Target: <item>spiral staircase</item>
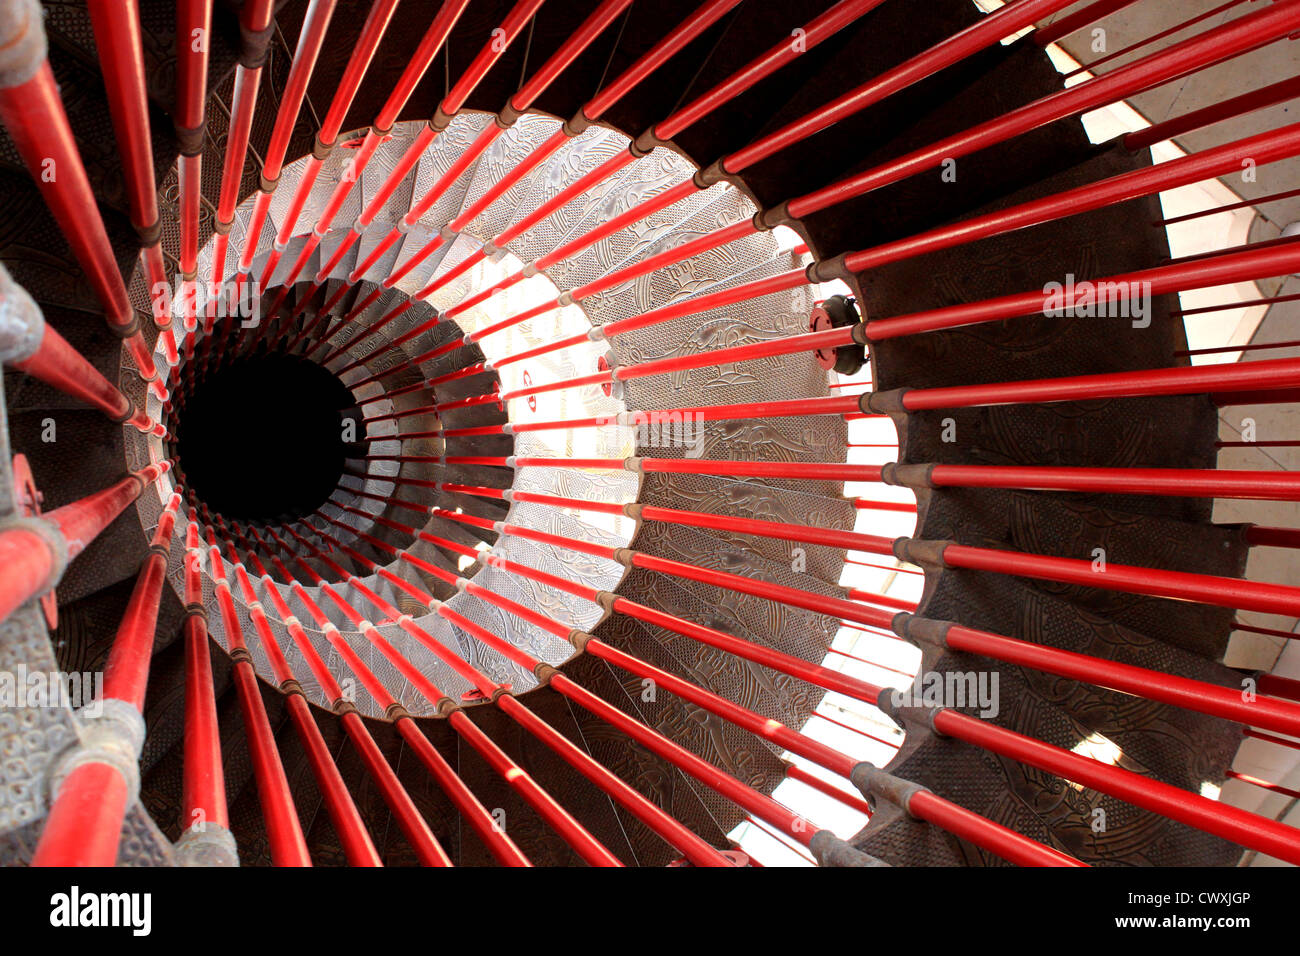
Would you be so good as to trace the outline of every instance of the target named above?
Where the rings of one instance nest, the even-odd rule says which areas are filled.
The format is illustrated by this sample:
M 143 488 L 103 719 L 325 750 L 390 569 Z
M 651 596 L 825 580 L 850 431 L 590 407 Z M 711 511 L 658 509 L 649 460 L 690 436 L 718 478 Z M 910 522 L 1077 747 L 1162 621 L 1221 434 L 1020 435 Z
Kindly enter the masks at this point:
M 1178 293 L 1300 272 L 1300 239 L 1269 239 L 1193 257 L 1170 257 L 1159 192 L 1300 156 L 1300 127 L 1283 124 L 1158 164 L 1140 133 L 1093 144 L 1079 116 L 1296 35 L 1300 2 L 1255 3 L 1068 86 L 1043 49 L 1130 5 L 1114 1 L 668 0 L 434 0 L 72 3 L 0 1 L 0 169 L 5 199 L 0 494 L 0 670 L 105 675 L 99 705 L 0 708 L 0 860 L 45 865 L 775 865 L 798 856 L 822 865 L 1237 865 L 1247 855 L 1300 863 L 1289 790 L 1253 813 L 1220 798 L 1242 746 L 1300 747 L 1300 684 L 1223 663 L 1244 613 L 1300 617 L 1300 587 L 1246 577 L 1251 554 L 1300 546 L 1298 530 L 1213 520 L 1215 500 L 1295 502 L 1300 486 L 1289 473 L 1219 468 L 1219 408 L 1300 401 L 1300 360 L 1244 349 L 1242 362 L 1192 365 Z M 1150 284 L 1150 321 L 1092 314 L 1078 291 L 1065 315 L 1051 313 L 1045 284 L 1069 278 Z M 1295 98 L 1294 80 L 1176 117 L 1160 141 Z M 996 705 L 922 693 L 934 676 L 950 690 L 995 677 Z

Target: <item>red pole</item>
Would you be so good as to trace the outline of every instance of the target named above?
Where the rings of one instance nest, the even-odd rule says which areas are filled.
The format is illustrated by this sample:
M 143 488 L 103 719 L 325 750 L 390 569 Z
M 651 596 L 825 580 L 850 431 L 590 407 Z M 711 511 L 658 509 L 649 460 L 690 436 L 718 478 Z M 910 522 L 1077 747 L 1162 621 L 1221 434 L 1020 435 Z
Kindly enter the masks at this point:
M 1167 496 L 1300 501 L 1300 476 L 1291 476 L 1284 472 L 1148 468 L 1141 469 L 1028 466 L 941 465 L 928 466 L 928 476 L 921 481 L 937 487 L 980 487 L 1123 494 L 1150 494 Z
M 5 25 L 13 31 L 0 39 L 12 66 L 6 72 L 5 85 L 0 87 L 0 118 L 100 302 L 110 328 L 124 340 L 139 373 L 161 397 L 165 397 L 150 352 L 139 331 L 138 319 L 133 311 L 84 168 L 48 61 L 40 8 L 33 0 L 14 0 L 15 14 Z
M 115 135 L 123 160 L 123 176 L 129 199 L 131 220 L 141 240 L 156 324 L 160 330 L 168 329 L 171 323 L 166 273 L 161 250 L 161 225 L 158 212 L 138 5 L 137 0 L 127 0 L 111 4 L 103 0 L 90 0 L 88 6 Z
M 1241 170 L 1244 157 L 1265 165 L 1295 156 L 1300 150 L 1300 122 L 1145 168 L 1139 169 L 996 212 L 935 229 L 877 247 L 848 254 L 843 266 L 853 272 L 861 272 L 930 252 L 953 247 L 995 235 L 1083 213 L 1134 198 L 1198 182 Z M 1202 274 L 1189 266 L 1204 265 L 1205 259 L 1175 267 L 1149 271 L 1157 277 L 1188 277 L 1198 282 Z M 1225 260 L 1231 265 L 1244 264 L 1247 269 L 1257 260 L 1216 255 L 1210 261 Z
M 1052 379 L 1026 380 L 985 385 L 906 390 L 898 398 L 906 411 L 988 405 L 1091 400 L 1110 398 L 1225 392 L 1250 389 L 1263 392 L 1300 386 L 1300 359 L 1278 359 L 1242 363 L 1111 373 Z M 885 401 L 872 402 L 873 394 L 867 393 L 862 398 L 862 411 L 879 410 Z M 874 393 L 877 397 L 896 393 Z
M 177 84 L 175 128 L 181 147 L 178 163 L 180 243 L 178 272 L 188 292 L 186 296 L 185 328 L 192 331 L 192 307 L 197 278 L 198 231 L 201 201 L 202 156 L 206 123 L 205 115 L 212 7 L 210 0 L 178 0 L 176 34 L 176 76 Z
M 165 461 L 150 465 L 131 474 L 111 486 L 84 498 L 46 513 L 43 518 L 54 525 L 67 543 L 68 560 L 73 559 L 150 485 L 171 468 L 171 461 Z
M 289 141 L 337 0 L 311 0 L 305 15 L 269 142 L 264 156 L 260 187 L 254 206 L 238 268 L 241 279 L 248 277 L 270 203 L 271 193 L 278 183 Z
M 130 796 L 127 782 L 116 767 L 103 762 L 87 762 L 73 769 L 63 781 L 46 820 L 31 862 L 34 867 L 69 867 L 76 866 L 111 867 L 116 864 L 122 824 Z
M 1300 616 L 1300 588 L 1235 578 L 1106 563 L 1101 568 L 1091 561 L 948 544 L 943 550 L 941 560 L 946 567 L 973 569 L 1178 600 L 1291 616 Z
M 262 698 L 251 656 L 243 637 L 243 631 L 225 573 L 219 549 L 213 544 L 209 552 L 217 602 L 220 609 L 231 658 L 234 662 L 233 672 L 255 780 L 263 813 L 272 862 L 277 866 L 310 866 L 311 862 L 290 787 L 278 751 Z
M 150 550 L 141 569 L 116 635 L 105 667 L 104 698 L 123 700 L 143 713 L 150 660 L 153 654 L 159 604 L 166 578 L 169 551 L 177 513 L 181 502 L 180 494 L 173 494 L 160 518 L 150 544 Z
M 216 219 L 212 282 L 218 286 L 224 282 L 230 230 L 232 226 L 249 142 L 261 75 L 268 49 L 274 0 L 247 0 L 240 11 L 240 24 L 245 40 L 236 69 Z
M 57 580 L 61 569 L 52 543 L 39 531 L 18 525 L 0 530 L 0 564 L 6 571 L 0 578 L 0 621 L 4 621 L 18 608 L 33 598 L 49 590 Z
M 1278 4 L 1237 19 L 1110 72 L 1035 101 L 1008 113 L 783 204 L 767 216 L 779 222 L 787 216 L 799 219 L 936 166 L 1022 134 L 1056 120 L 1108 104 L 1273 42 L 1300 28 L 1300 10 L 1289 4 Z
M 1300 95 L 1300 77 L 1293 77 L 1205 107 L 1126 135 L 1123 140 L 1126 148 L 1135 151 L 1207 126 L 1280 103 Z
M 198 823 L 229 828 L 219 726 L 216 709 L 199 562 L 202 558 L 197 526 L 191 520 L 186 532 L 185 581 L 186 612 L 184 634 L 186 655 L 183 794 L 183 826 L 190 827 Z
M 1179 677 L 1144 668 L 1019 640 L 954 624 L 942 629 L 941 643 L 954 650 L 974 653 L 1127 694 L 1287 734 L 1300 736 L 1300 704 L 1259 696 L 1249 702 L 1244 699 L 1240 688 L 1226 687 Z M 906 622 L 898 626 L 906 631 Z
M 116 421 L 129 423 L 142 432 L 163 435 L 162 426 L 153 421 L 142 408 L 135 408 L 127 397 L 111 383 L 58 333 L 50 325 L 45 325 L 39 348 L 29 356 L 8 363 L 13 367 L 35 377 L 57 389 L 94 407 Z
M 1147 294 L 1154 296 L 1287 274 L 1300 266 L 1300 242 L 1226 253 L 1189 262 L 1172 264 L 1094 280 L 1083 280 L 1057 292 L 1037 290 L 899 316 L 869 320 L 864 331 L 868 342 L 1038 313 L 1045 314 L 1054 309 L 1072 309 L 1101 292 L 1116 306 L 1126 305 L 1130 298 Z
M 1105 793 L 1168 818 L 1292 863 L 1300 863 L 1300 831 L 1283 823 L 1196 795 L 1142 775 L 1086 757 L 1016 733 L 987 722 L 946 709 L 931 711 L 936 731 Z
M 1022 0 L 988 13 L 975 24 L 831 101 L 809 114 L 725 157 L 703 175 L 707 181 L 716 181 L 723 176 L 737 174 L 755 164 L 841 121 L 994 44 L 1043 18 L 1071 4 L 1075 0 Z

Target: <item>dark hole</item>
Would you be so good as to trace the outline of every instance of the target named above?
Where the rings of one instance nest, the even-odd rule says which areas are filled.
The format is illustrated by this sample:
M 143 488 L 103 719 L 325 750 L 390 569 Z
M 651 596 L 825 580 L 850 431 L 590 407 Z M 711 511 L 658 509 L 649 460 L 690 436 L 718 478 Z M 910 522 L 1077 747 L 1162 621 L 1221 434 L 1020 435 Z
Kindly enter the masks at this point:
M 345 449 L 342 412 L 355 404 L 348 389 L 331 373 L 315 363 L 291 356 L 275 355 L 246 359 L 217 371 L 196 386 L 179 411 L 176 454 L 180 468 L 196 495 L 213 511 L 236 520 L 292 520 L 311 514 L 325 501 L 337 485 L 344 466 Z

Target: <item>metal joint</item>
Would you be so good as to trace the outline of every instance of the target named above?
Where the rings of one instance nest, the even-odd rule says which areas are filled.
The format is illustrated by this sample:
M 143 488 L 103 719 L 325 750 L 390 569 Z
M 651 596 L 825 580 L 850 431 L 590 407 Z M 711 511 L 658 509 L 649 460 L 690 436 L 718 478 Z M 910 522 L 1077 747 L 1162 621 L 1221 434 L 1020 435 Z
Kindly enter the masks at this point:
M 262 30 L 251 30 L 243 23 L 241 18 L 240 26 L 241 42 L 240 46 L 239 65 L 249 70 L 258 70 L 264 65 L 268 55 L 270 42 L 275 26 L 273 18 Z
M 0 5 L 0 88 L 12 88 L 31 80 L 46 62 L 48 48 L 41 5 L 37 0 L 11 0 Z
M 64 781 L 76 769 L 90 763 L 106 764 L 117 770 L 128 787 L 128 803 L 138 799 L 140 782 L 139 761 L 143 748 L 146 731 L 144 719 L 134 706 L 122 700 L 107 698 L 94 704 L 101 712 L 91 717 L 84 708 L 78 713 L 81 723 L 78 742 L 66 750 L 52 763 L 49 774 L 49 799 L 56 799 Z
M 887 688 L 881 693 L 876 706 L 900 728 L 921 727 L 940 737 L 946 736 L 936 729 L 934 722 L 935 716 L 944 709 L 922 706 L 903 705 L 900 700 L 905 694 L 896 688 Z
M 37 352 L 44 337 L 46 325 L 40 308 L 25 289 L 13 280 L 7 269 L 0 263 L 0 363 L 9 363 L 29 358 Z
M 403 718 L 410 719 L 412 715 L 409 712 L 403 705 L 395 701 L 385 711 L 385 718 L 391 721 L 395 722 Z
M 324 162 L 329 157 L 337 142 L 337 137 L 329 143 L 323 142 L 318 135 L 313 144 L 312 154 L 313 158 L 320 162 Z
M 857 849 L 828 830 L 819 830 L 810 840 L 808 845 L 819 865 L 825 867 L 886 867 L 890 865 Z
M 204 821 L 199 829 L 191 828 L 186 830 L 173 846 L 177 865 L 184 867 L 239 867 L 237 844 L 232 833 L 223 826 Z
M 947 648 L 947 633 L 956 623 L 952 621 L 938 620 L 919 616 L 909 612 L 900 612 L 891 623 L 891 627 L 897 635 L 914 644 L 925 643 L 940 648 Z
M 873 802 L 877 799 L 884 799 L 911 815 L 909 806 L 912 797 L 918 792 L 928 792 L 929 788 L 889 773 L 865 761 L 854 765 L 850 775 L 850 780 L 869 801 Z
M 946 567 L 943 558 L 944 549 L 955 542 L 948 540 L 931 540 L 902 537 L 894 541 L 893 552 L 901 561 L 911 563 L 928 571 L 940 571 Z
M 583 109 L 579 109 L 579 111 L 571 118 L 563 123 L 562 128 L 566 136 L 570 138 L 574 138 L 580 135 L 594 124 L 586 115 Z
M 872 414 L 901 414 L 907 411 L 903 403 L 905 394 L 911 389 L 904 387 L 881 392 L 868 391 L 863 393 L 859 399 L 859 408 L 863 413 Z
M 427 122 L 430 129 L 437 133 L 445 130 L 455 116 L 445 112 L 440 104 L 435 113 Z
M 723 181 L 729 174 L 725 169 L 723 160 L 719 159 L 706 168 L 698 170 L 692 179 L 698 189 L 704 190 Z
M 186 157 L 193 157 L 201 155 L 204 150 L 206 131 L 206 120 L 194 128 L 185 128 L 178 126 L 174 126 L 174 131 L 180 146 L 180 155 Z

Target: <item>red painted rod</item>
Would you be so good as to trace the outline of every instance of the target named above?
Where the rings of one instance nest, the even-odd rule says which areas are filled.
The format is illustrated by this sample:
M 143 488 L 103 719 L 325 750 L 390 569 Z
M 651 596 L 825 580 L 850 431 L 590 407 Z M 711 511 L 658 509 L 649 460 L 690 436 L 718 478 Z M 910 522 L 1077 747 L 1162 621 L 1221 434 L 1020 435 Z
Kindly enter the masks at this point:
M 1300 10 L 1289 4 L 1279 4 L 1240 18 L 1110 72 L 1037 100 L 1020 108 L 784 204 L 790 216 L 800 219 L 900 180 L 1022 134 L 1056 120 L 1105 105 L 1249 51 L 1286 36 L 1300 28 Z
M 1167 496 L 1300 501 L 1300 477 L 1281 472 L 1147 468 L 1124 469 L 1071 467 L 935 465 L 930 469 L 928 479 L 935 487 L 980 487 L 1091 493 L 1150 494 Z
M 179 270 L 186 283 L 194 283 L 198 248 L 198 234 L 201 198 L 201 167 L 205 121 L 207 78 L 211 32 L 212 5 L 210 0 L 178 0 L 176 32 L 176 78 L 177 86 L 175 126 L 182 145 L 178 160 L 180 247 Z
M 976 23 L 835 99 L 809 114 L 723 158 L 718 165 L 722 175 L 733 175 L 841 121 L 994 44 L 1045 17 L 1070 5 L 1076 0 L 1021 0 L 1007 5 L 986 15 Z
M 102 762 L 88 762 L 75 768 L 63 781 L 45 823 L 31 862 L 34 867 L 69 867 L 78 866 L 111 867 L 116 865 L 120 835 L 129 797 L 127 782 L 116 768 Z
M 618 860 L 533 782 L 515 779 L 516 766 L 488 740 L 490 747 L 479 751 L 549 822 L 592 865 L 622 865 Z M 431 703 L 438 705 L 445 696 L 385 640 L 377 632 L 372 625 L 368 627 L 355 609 L 327 584 L 321 588 L 365 635 Z M 486 693 L 490 697 L 500 689 L 407 618 L 400 621 L 404 629 L 425 647 L 433 652 Z M 318 558 L 344 576 L 353 587 L 390 618 L 402 618 L 401 614 L 320 551 L 291 529 L 286 529 Z M 313 580 L 319 583 L 321 577 L 298 557 L 297 562 Z M 288 550 L 288 546 L 272 530 L 270 535 Z M 469 736 L 479 732 L 470 724 Z M 301 598 L 306 592 L 299 588 L 298 593 Z M 463 627 L 471 623 L 458 621 Z
M 31 78 L 15 86 L 0 87 L 0 118 L 102 306 L 110 328 L 124 335 L 132 360 L 142 378 L 156 382 L 157 374 L 150 351 L 136 328 L 137 321 L 82 162 L 48 61 L 44 61 Z M 29 24 L 29 31 L 41 30 L 39 24 Z
M 978 654 L 1142 698 L 1292 735 L 1300 735 L 1300 704 L 1261 696 L 1249 702 L 1245 701 L 1240 687 L 1223 687 L 1202 681 L 1187 679 L 1144 668 L 1015 639 L 954 624 L 945 631 L 944 642 L 951 649 Z
M 366 827 L 315 721 L 275 636 L 244 566 L 237 561 L 234 546 L 228 544 L 233 566 L 252 620 L 271 665 L 274 678 L 286 695 L 287 709 L 306 753 L 325 805 L 350 865 L 371 867 L 383 865 Z M 331 698 L 337 705 L 341 692 L 315 650 L 295 622 L 285 622 L 291 634 L 307 661 L 324 692 L 337 691 L 339 696 Z M 363 725 L 352 726 L 345 718 L 344 727 L 360 751 L 366 746 L 369 736 Z M 283 600 L 268 577 L 264 583 L 276 609 L 283 606 Z M 220 568 L 221 554 L 214 542 L 214 567 Z M 209 540 L 216 541 L 209 528 Z
M 0 530 L 0 566 L 4 567 L 5 573 L 0 579 L 0 621 L 4 620 L 17 609 L 50 588 L 58 570 L 51 544 L 37 531 L 18 526 Z
M 232 224 L 249 143 L 264 55 L 248 50 L 252 58 L 246 62 L 243 56 L 236 67 L 216 218 L 217 222 L 214 243 L 212 282 L 219 286 L 225 279 L 225 267 L 229 243 L 229 231 Z M 248 0 L 240 10 L 241 25 L 250 36 L 264 35 L 269 29 L 274 0 Z
M 146 268 L 156 323 L 160 329 L 170 328 L 170 310 L 165 306 L 169 298 L 165 290 L 167 278 L 160 245 L 161 238 L 140 30 L 138 0 L 110 3 L 105 0 L 92 0 L 87 5 L 94 34 L 116 139 L 123 161 L 123 177 L 130 205 L 130 218 L 142 241 L 142 257 Z
M 161 435 L 165 430 L 151 419 L 142 408 L 134 408 L 130 400 L 106 378 L 50 325 L 45 324 L 38 349 L 28 357 L 12 361 L 10 365 L 97 409 L 116 421 L 125 421 L 143 432 Z
M 1052 379 L 1026 380 L 986 385 L 906 390 L 901 398 L 902 407 L 909 411 L 1004 404 L 1068 401 L 1084 401 L 1114 398 L 1224 392 L 1245 389 L 1269 391 L 1300 386 L 1300 359 L 1279 359 L 1252 362 L 1102 374 Z
M 138 576 L 112 645 L 105 669 L 104 696 L 131 704 L 138 711 L 143 712 L 150 662 L 153 654 L 158 613 L 166 577 L 169 549 L 181 498 L 180 494 L 173 494 L 161 516 L 150 544 L 150 549 Z
M 702 352 L 692 355 L 675 356 L 618 367 L 607 371 L 501 392 L 500 401 L 509 401 L 546 392 L 636 379 L 712 366 L 722 363 L 740 362 L 841 346 L 852 342 L 853 327 L 846 327 L 812 332 Z
M 187 611 L 184 624 L 185 658 L 185 708 L 183 746 L 182 825 L 187 828 L 202 824 L 210 824 L 229 829 L 229 823 L 222 758 L 220 730 L 218 721 L 205 615 L 198 612 L 204 601 L 200 565 L 202 554 L 197 525 L 191 520 L 186 529 L 185 596 Z
M 616 424 L 636 426 L 636 415 L 645 423 L 655 416 L 661 421 L 677 421 L 688 415 L 699 421 L 730 420 L 734 419 L 829 414 L 858 416 L 858 396 L 843 396 L 710 406 L 698 406 L 659 410 L 652 412 L 626 412 L 618 415 L 536 422 L 522 422 L 511 425 L 514 433 L 563 429 L 580 429 L 610 426 Z M 442 429 L 431 433 L 445 438 L 506 434 L 503 424 L 451 429 Z M 434 458 L 418 456 L 405 456 L 404 460 L 438 460 Z M 367 456 L 374 461 L 386 456 Z M 865 417 L 886 417 L 880 414 Z
M 1300 77 L 1293 77 L 1211 105 L 1125 135 L 1123 142 L 1126 148 L 1135 151 L 1227 119 L 1246 114 L 1300 96 Z
M 857 794 L 848 792 L 840 788 L 792 763 L 787 763 L 785 773 L 789 779 L 795 780 L 839 801 L 846 806 L 869 818 L 873 813 L 871 806 Z
M 873 626 L 889 628 L 893 615 L 877 608 L 864 607 L 854 601 L 820 594 L 761 580 L 728 573 L 624 549 L 630 556 L 631 566 L 704 583 L 821 613 L 844 618 Z M 574 538 L 551 534 L 511 524 L 504 524 L 503 533 L 540 542 L 556 544 L 616 561 L 615 549 Z M 439 509 L 431 509 L 431 513 L 452 520 L 463 520 L 466 516 Z
M 311 0 L 305 15 L 278 108 L 270 140 L 264 154 L 262 169 L 262 185 L 268 188 L 259 189 L 254 205 L 239 263 L 239 273 L 246 276 L 250 272 L 270 203 L 271 192 L 278 183 L 291 136 L 331 19 L 337 0 Z
M 1226 577 L 1106 563 L 1103 570 L 1096 570 L 1093 561 L 1005 551 L 951 544 L 943 549 L 942 560 L 947 567 L 989 571 L 1077 585 L 1289 616 L 1300 616 L 1300 587 Z
M 950 248 L 992 236 L 1080 214 L 1103 207 L 1239 171 L 1246 158 L 1265 166 L 1300 154 L 1300 122 L 1165 162 L 1099 181 L 993 213 L 923 232 L 904 239 L 847 255 L 844 267 L 857 273 L 933 251 Z M 1159 275 L 1200 277 L 1194 268 L 1184 271 L 1155 272 Z
M 148 487 L 171 468 L 171 461 L 152 464 L 127 476 L 111 486 L 84 498 L 46 513 L 43 518 L 55 526 L 66 541 L 69 561 L 79 554 Z
M 949 801 L 928 790 L 918 790 L 908 799 L 908 811 L 918 818 L 934 824 L 958 837 L 989 850 L 998 856 L 1022 866 L 1080 867 L 1088 865 L 1073 857 L 1033 840 Z
M 1048 314 L 1051 309 L 1070 309 L 1091 303 L 1098 307 L 1097 296 L 1117 307 L 1126 304 L 1132 296 L 1148 294 L 1153 296 L 1288 274 L 1300 267 L 1300 241 L 1292 244 L 1231 252 L 1192 262 L 1173 264 L 1092 280 L 1082 280 L 1058 292 L 1035 290 L 899 316 L 869 320 L 864 331 L 869 342 L 1033 314 Z
M 254 777 L 265 820 L 271 859 L 276 866 L 311 866 L 311 861 L 293 801 L 292 792 L 276 749 L 274 734 L 267 717 L 253 666 L 246 660 L 237 660 L 234 667 L 234 676 L 250 754 Z
M 216 596 L 230 653 L 234 663 L 233 673 L 257 791 L 263 814 L 272 862 L 277 866 L 311 866 L 310 856 L 289 785 L 261 695 L 257 677 L 243 634 L 243 629 L 225 573 L 220 551 L 214 543 L 209 552 Z
M 1137 806 L 1220 837 L 1293 863 L 1300 863 L 1300 831 L 1277 821 L 1190 793 L 1133 772 L 1092 759 L 1013 732 L 988 722 L 946 709 L 933 712 L 934 727 L 938 732 L 1095 789 Z

